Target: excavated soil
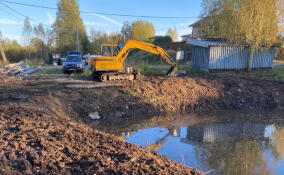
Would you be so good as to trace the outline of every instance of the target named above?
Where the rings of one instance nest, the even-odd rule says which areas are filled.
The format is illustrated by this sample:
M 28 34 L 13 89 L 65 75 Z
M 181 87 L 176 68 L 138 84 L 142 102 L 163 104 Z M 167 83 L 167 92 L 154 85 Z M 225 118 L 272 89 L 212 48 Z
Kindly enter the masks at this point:
M 140 79 L 129 86 L 129 93 L 137 97 L 142 97 L 154 106 L 163 111 L 169 112 L 206 110 L 219 109 L 277 109 L 284 110 L 284 82 L 269 81 L 258 79 L 247 79 L 230 76 L 205 76 L 203 77 L 176 77 L 172 78 L 158 77 L 152 77 L 145 79 Z
M 62 114 L 60 108 L 56 111 L 51 111 L 50 109 L 38 106 L 26 105 L 14 105 L 12 106 L 1 106 L 0 109 L 0 167 L 0 174 L 78 174 L 159 174 L 202 174 L 195 170 L 175 162 L 150 150 L 136 146 L 119 140 L 113 136 L 105 134 L 90 128 L 84 124 L 77 122 Z
M 236 77 L 210 76 L 206 75 L 202 77 L 145 77 L 132 82 L 119 82 L 108 84 L 84 80 L 64 79 L 50 79 L 26 80 L 0 84 L 0 174 L 126 174 L 200 174 L 195 170 L 184 166 L 154 152 L 119 140 L 114 136 L 102 133 L 90 127 L 96 127 L 97 123 L 103 121 L 126 120 L 148 114 L 158 114 L 172 112 L 185 112 L 205 110 L 228 109 L 248 109 L 252 110 L 263 109 L 271 109 L 284 110 L 284 82 L 249 79 L 241 79 Z M 92 120 L 87 116 L 91 113 L 97 113 L 100 120 Z M 80 85 L 82 88 L 71 88 Z

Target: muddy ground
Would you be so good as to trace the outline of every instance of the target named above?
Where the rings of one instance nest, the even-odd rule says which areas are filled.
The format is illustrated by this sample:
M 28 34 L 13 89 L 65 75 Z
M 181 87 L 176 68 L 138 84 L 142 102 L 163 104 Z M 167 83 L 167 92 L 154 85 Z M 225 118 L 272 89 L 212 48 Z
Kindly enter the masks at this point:
M 159 155 L 155 152 L 124 142 L 114 136 L 102 133 L 94 129 L 98 123 L 117 120 L 129 120 L 134 117 L 173 112 L 185 112 L 205 110 L 228 109 L 248 109 L 252 110 L 265 109 L 271 109 L 284 110 L 284 82 L 249 79 L 242 79 L 235 77 L 225 77 L 205 75 L 201 77 L 142 77 L 138 80 L 131 82 L 102 83 L 86 80 L 79 80 L 64 78 L 42 79 L 17 81 L 0 84 L 0 166 L 0 174 L 45 174 L 158 174 L 198 174 L 197 171 L 174 162 L 163 156 Z M 100 120 L 93 120 L 88 117 L 91 112 L 99 115 Z M 81 84 L 84 88 L 77 88 Z

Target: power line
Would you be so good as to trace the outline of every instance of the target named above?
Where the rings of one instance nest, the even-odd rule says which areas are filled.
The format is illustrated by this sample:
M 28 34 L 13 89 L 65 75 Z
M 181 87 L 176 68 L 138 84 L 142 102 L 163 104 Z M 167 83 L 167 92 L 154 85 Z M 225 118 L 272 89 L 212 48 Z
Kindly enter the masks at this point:
M 99 12 L 91 11 L 84 11 L 80 10 L 79 12 L 83 13 L 92 14 L 96 14 L 108 16 L 112 16 L 129 17 L 133 17 L 138 18 L 136 17 L 147 18 L 152 18 L 169 19 L 189 19 L 198 18 L 200 17 L 196 17 L 180 16 L 160 16 L 142 15 L 138 15 L 126 14 L 108 13 Z M 57 10 L 57 8 L 55 7 L 51 7 L 38 5 L 23 3 L 11 1 L 4 0 L 0 0 L 0 1 L 8 3 L 20 5 L 33 7 L 40 8 L 48 9 L 53 10 Z
M 2 8 L 1 9 L 2 11 L 7 13 L 12 16 L 18 19 L 21 19 L 19 17 L 8 11 Z
M 51 26 L 44 24 L 41 23 L 29 17 L 18 11 L 14 9 L 2 2 L 0 2 L 0 4 L 1 4 L 9 9 L 14 12 L 21 16 L 24 16 L 22 17 L 27 18 L 36 23 L 44 25 L 48 27 L 52 27 Z

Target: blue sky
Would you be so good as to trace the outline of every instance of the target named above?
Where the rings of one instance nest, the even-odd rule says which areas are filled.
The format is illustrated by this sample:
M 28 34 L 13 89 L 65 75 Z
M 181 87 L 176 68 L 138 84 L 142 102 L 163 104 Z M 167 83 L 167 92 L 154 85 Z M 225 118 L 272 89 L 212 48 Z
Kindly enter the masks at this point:
M 197 17 L 200 15 L 201 7 L 201 0 L 77 0 L 81 10 L 88 11 L 94 11 L 106 13 L 112 13 L 125 14 L 140 15 L 163 16 L 184 16 Z M 88 31 L 92 28 L 97 30 L 101 30 L 107 32 L 117 31 L 119 32 L 124 21 L 132 22 L 136 20 L 146 20 L 151 22 L 154 24 L 156 31 L 156 35 L 165 35 L 168 28 L 171 27 L 176 27 L 178 31 L 179 36 L 190 33 L 188 25 L 198 20 L 198 18 L 188 19 L 163 19 L 141 18 L 126 17 L 108 16 L 92 14 L 80 14 Z M 21 36 L 23 25 L 24 17 L 20 16 L 6 7 L 0 4 L 0 28 L 4 37 L 21 41 Z M 56 17 L 56 10 L 41 9 L 6 3 L 4 3 L 31 18 L 47 25 L 52 25 Z M 56 7 L 58 0 L 9 0 L 12 1 L 45 6 Z

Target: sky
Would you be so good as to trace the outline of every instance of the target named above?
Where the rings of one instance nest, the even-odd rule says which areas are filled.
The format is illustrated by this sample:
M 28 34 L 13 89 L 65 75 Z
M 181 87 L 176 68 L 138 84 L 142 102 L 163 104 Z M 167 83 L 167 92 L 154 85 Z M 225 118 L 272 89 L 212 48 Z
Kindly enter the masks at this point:
M 198 20 L 201 10 L 201 0 L 77 0 L 81 11 L 92 11 L 106 13 L 127 14 L 143 16 L 149 15 L 152 16 L 169 16 L 196 17 L 198 18 L 178 19 L 159 19 L 135 17 L 129 17 L 111 16 L 95 14 L 87 14 L 81 13 L 81 17 L 88 32 L 92 29 L 104 31 L 108 33 L 113 31 L 120 32 L 123 22 L 126 21 L 132 22 L 138 20 L 146 20 L 151 22 L 154 26 L 156 30 L 156 35 L 165 35 L 169 27 L 176 27 L 178 31 L 178 35 L 181 36 L 192 32 L 188 26 Z M 21 37 L 24 19 L 26 19 L 0 3 L 0 29 L 2 32 L 3 37 L 18 40 L 21 44 Z M 56 18 L 56 10 L 43 9 L 7 3 L 0 0 L 0 2 L 4 3 L 10 7 L 35 20 L 32 24 L 36 26 L 38 22 L 48 25 L 52 25 Z M 58 0 L 7 0 L 10 1 L 52 7 L 57 7 Z

